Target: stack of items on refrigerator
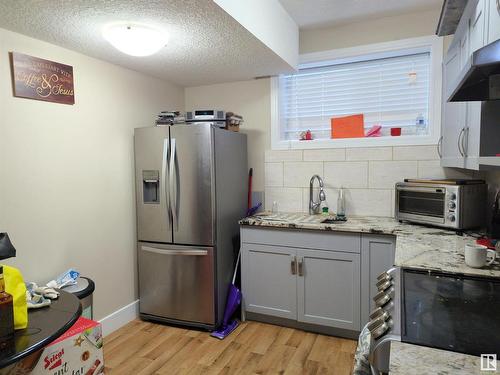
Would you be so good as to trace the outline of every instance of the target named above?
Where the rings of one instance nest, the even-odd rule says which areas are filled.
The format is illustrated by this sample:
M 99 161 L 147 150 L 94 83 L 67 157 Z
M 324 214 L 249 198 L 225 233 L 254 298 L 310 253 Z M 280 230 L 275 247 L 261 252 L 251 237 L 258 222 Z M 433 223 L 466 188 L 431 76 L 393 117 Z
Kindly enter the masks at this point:
M 243 117 L 231 112 L 227 112 L 220 110 L 211 109 L 209 110 L 198 110 L 190 111 L 186 112 L 186 123 L 193 124 L 208 123 L 216 127 L 237 132 L 239 131 L 239 126 L 243 121 Z
M 157 120 L 156 121 L 156 126 L 169 126 L 169 125 L 185 123 L 185 117 L 178 111 L 161 111 L 158 116 Z
M 243 117 L 232 112 L 226 112 L 226 129 L 232 131 L 238 132 L 240 124 L 243 122 Z

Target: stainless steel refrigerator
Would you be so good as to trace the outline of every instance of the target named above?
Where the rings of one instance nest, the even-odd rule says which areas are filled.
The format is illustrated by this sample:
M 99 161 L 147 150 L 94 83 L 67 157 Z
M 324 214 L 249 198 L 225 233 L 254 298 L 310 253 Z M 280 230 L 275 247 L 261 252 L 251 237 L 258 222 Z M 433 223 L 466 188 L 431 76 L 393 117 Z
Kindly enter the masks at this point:
M 239 232 L 238 220 L 245 216 L 247 197 L 247 142 L 246 135 L 217 128 L 208 123 L 198 124 L 183 124 L 164 127 L 135 128 L 135 151 L 139 292 L 140 318 L 213 329 L 221 323 L 223 314 L 228 286 L 231 280 L 235 256 L 234 246 Z

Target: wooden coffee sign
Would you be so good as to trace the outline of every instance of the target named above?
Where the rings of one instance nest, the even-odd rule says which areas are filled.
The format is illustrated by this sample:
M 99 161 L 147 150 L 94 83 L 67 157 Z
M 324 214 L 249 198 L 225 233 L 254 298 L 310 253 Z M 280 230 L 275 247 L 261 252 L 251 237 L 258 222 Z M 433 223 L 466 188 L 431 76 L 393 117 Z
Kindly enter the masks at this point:
M 46 60 L 14 52 L 10 52 L 10 56 L 14 96 L 19 97 L 65 104 L 74 104 L 74 95 L 73 68 L 70 66 Z

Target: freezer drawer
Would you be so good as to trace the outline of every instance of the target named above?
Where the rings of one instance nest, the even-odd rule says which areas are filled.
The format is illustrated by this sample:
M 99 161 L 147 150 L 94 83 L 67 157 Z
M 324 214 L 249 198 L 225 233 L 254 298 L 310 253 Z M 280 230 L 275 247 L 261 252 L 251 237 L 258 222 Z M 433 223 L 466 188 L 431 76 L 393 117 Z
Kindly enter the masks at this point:
M 175 245 L 165 245 L 143 242 L 138 242 L 140 313 L 151 315 L 166 319 L 170 319 L 211 325 L 215 324 L 214 273 L 214 249 L 207 247 L 181 246 Z

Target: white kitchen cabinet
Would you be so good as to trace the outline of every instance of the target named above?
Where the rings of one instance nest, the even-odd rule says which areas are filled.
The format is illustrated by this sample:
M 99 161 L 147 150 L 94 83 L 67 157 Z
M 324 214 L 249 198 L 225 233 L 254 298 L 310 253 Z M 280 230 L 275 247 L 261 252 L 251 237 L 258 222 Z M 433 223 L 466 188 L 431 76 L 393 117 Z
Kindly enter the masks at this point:
M 467 58 L 474 52 L 485 45 L 486 39 L 485 35 L 486 27 L 487 5 L 486 3 L 490 0 L 479 0 L 468 18 L 469 47 L 468 53 L 466 57 Z
M 500 138 L 500 129 L 494 122 L 500 106 L 500 102 L 493 102 L 486 104 L 479 102 L 448 102 L 448 98 L 457 86 L 462 71 L 467 68 L 472 53 L 490 42 L 499 38 L 500 28 L 500 15 L 496 5 L 500 0 L 471 0 L 467 4 L 449 49 L 445 56 L 443 63 L 443 89 L 441 138 L 439 148 L 442 166 L 478 170 L 485 166 L 499 165 L 500 163 L 494 156 L 499 153 L 499 147 L 490 140 Z
M 443 88 L 442 115 L 442 138 L 440 144 L 441 165 L 447 167 L 452 167 L 465 168 L 465 159 L 459 142 L 463 135 L 466 124 L 466 103 L 447 102 L 446 98 L 453 89 L 461 69 L 461 48 L 460 43 L 457 43 L 451 47 L 445 57 L 443 64 Z
M 490 43 L 500 39 L 500 0 L 488 0 L 489 4 L 488 5 L 488 39 L 488 43 Z
M 331 251 L 298 250 L 297 254 L 298 274 L 297 272 L 298 321 L 308 323 L 351 330 L 360 330 L 360 254 Z
M 296 249 L 277 246 L 271 246 L 255 244 L 245 244 L 242 249 L 242 257 L 241 262 L 244 267 L 242 274 L 242 278 L 244 301 L 246 311 L 288 319 L 297 320 L 296 274 L 295 269 Z

